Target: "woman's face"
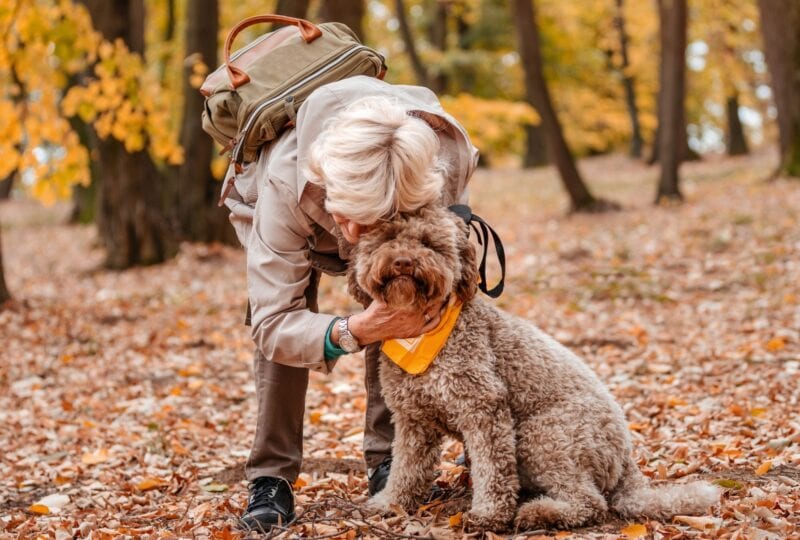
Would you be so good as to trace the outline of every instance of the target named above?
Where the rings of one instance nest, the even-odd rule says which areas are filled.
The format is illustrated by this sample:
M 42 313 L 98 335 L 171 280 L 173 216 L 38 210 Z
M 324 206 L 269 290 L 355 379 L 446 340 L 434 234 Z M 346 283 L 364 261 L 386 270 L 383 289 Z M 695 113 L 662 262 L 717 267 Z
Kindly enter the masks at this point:
M 366 231 L 366 227 L 355 222 L 337 213 L 331 213 L 332 216 L 335 222 L 340 229 L 345 239 L 351 244 L 355 245 L 362 233 Z

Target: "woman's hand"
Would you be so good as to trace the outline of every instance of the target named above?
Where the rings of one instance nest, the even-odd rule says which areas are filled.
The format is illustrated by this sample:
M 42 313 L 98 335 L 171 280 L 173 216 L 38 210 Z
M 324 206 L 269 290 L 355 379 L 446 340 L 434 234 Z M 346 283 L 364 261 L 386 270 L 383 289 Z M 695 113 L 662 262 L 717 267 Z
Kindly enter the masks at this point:
M 411 310 L 399 310 L 391 308 L 377 301 L 373 301 L 365 311 L 351 316 L 348 322 L 349 330 L 362 346 L 372 343 L 393 339 L 416 337 L 433 329 L 439 324 L 441 316 L 440 305 L 432 306 L 423 311 Z

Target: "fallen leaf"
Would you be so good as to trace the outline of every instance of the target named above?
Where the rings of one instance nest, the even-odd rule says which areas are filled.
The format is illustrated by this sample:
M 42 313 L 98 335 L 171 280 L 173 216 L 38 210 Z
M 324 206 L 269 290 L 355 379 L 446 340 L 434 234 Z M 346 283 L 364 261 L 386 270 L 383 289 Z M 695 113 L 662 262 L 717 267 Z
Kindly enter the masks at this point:
M 200 486 L 202 490 L 208 492 L 223 492 L 227 491 L 230 487 L 226 484 L 218 483 L 211 483 Z
M 318 411 L 312 411 L 309 415 L 309 422 L 314 425 L 316 425 L 320 423 L 322 415 L 322 412 Z
M 674 521 L 685 524 L 695 529 L 703 531 L 714 530 L 718 529 L 721 525 L 723 519 L 710 516 L 685 516 L 679 515 L 674 517 Z
M 92 465 L 102 463 L 109 459 L 109 452 L 106 448 L 101 448 L 93 452 L 84 454 L 81 459 L 82 463 L 88 465 Z
M 750 411 L 750 415 L 754 417 L 760 417 L 765 415 L 768 411 L 768 409 L 764 408 L 752 408 Z
M 203 370 L 203 366 L 198 363 L 193 363 L 186 367 L 179 370 L 178 374 L 183 377 L 198 376 L 202 374 Z
M 627 526 L 620 531 L 621 534 L 628 538 L 634 539 L 639 538 L 646 537 L 648 533 L 647 527 L 642 524 L 634 523 Z
M 756 475 L 761 476 L 766 474 L 771 470 L 772 466 L 772 460 L 768 460 L 763 463 L 757 468 L 756 467 L 755 473 Z
M 455 514 L 448 517 L 448 523 L 451 528 L 456 528 L 462 526 L 462 521 L 463 513 L 459 512 Z
M 29 512 L 41 515 L 46 515 L 50 513 L 50 509 L 46 505 L 38 504 L 34 504 L 29 507 Z
M 172 451 L 176 454 L 182 456 L 186 456 L 190 454 L 187 448 L 186 448 L 177 441 L 173 440 L 171 444 Z
M 767 343 L 766 347 L 768 351 L 772 352 L 776 352 L 784 349 L 786 344 L 783 338 L 777 337 L 772 339 Z
M 713 481 L 713 483 L 719 486 L 727 489 L 731 489 L 738 490 L 743 489 L 744 485 L 736 480 L 730 479 L 718 479 Z
M 168 482 L 162 479 L 153 477 L 148 477 L 136 485 L 136 489 L 139 491 L 146 491 L 161 487 L 168 485 Z
M 298 490 L 307 485 L 307 482 L 303 479 L 304 478 L 298 477 L 293 484 L 293 488 L 294 490 Z

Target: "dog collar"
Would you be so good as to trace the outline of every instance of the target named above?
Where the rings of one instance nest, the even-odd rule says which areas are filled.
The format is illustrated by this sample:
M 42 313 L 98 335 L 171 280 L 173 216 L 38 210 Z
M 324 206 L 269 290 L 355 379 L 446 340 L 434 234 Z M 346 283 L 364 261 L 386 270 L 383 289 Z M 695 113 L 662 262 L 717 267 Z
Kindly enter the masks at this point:
M 454 294 L 450 300 L 441 317 L 439 325 L 429 332 L 415 338 L 386 340 L 383 344 L 381 350 L 389 359 L 409 374 L 417 375 L 425 372 L 444 346 L 454 327 L 462 308 L 463 304 Z

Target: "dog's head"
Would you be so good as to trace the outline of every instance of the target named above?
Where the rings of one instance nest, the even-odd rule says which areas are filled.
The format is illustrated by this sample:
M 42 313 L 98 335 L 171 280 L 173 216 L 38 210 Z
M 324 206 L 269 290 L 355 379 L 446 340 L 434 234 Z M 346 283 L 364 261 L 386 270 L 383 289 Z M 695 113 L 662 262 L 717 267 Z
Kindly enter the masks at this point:
M 355 249 L 349 272 L 349 293 L 366 305 L 372 298 L 393 307 L 422 309 L 433 304 L 442 302 L 452 294 L 456 294 L 463 302 L 469 301 L 476 294 L 478 275 L 475 258 L 475 248 L 469 241 L 467 224 L 445 207 L 422 207 L 414 213 L 398 215 L 394 220 L 378 223 L 361 236 Z

